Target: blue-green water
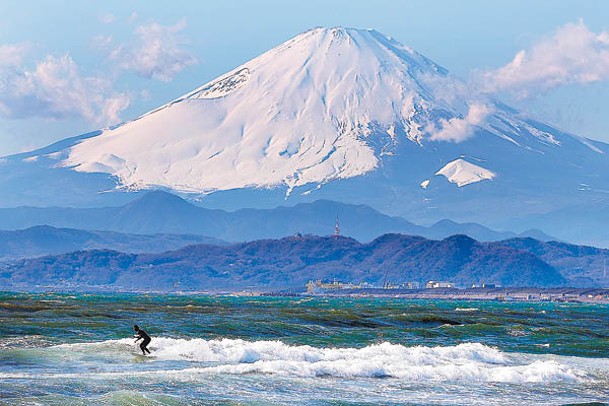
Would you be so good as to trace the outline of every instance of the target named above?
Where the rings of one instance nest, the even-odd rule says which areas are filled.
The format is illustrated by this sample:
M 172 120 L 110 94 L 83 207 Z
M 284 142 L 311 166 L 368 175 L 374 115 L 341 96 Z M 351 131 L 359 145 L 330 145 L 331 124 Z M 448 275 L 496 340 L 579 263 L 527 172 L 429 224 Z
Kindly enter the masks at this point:
M 89 295 L 0 293 L 0 404 L 240 404 L 299 404 L 303 405 L 374 404 L 561 404 L 609 401 L 609 305 L 400 300 L 390 299 L 227 297 L 113 294 Z M 140 355 L 132 337 L 131 325 L 138 324 L 152 336 L 150 358 Z

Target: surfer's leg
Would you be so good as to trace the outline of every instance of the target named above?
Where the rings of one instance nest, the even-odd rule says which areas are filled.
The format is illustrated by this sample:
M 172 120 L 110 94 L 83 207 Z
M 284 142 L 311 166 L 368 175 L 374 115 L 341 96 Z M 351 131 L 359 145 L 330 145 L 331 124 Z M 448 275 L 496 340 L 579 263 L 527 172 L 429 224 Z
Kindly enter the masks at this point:
M 150 350 L 147 347 L 151 340 L 147 339 L 148 340 L 145 340 L 141 343 L 140 348 L 141 348 L 144 355 L 146 355 L 146 351 L 149 355 L 150 354 Z

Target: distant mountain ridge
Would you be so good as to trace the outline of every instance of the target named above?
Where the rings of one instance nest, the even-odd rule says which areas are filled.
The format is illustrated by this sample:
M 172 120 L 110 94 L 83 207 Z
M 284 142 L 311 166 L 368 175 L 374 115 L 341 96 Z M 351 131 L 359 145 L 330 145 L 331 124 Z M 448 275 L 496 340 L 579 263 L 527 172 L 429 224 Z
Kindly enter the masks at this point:
M 554 241 L 543 242 L 532 238 L 514 238 L 500 242 L 504 245 L 519 250 L 529 252 L 560 270 L 563 275 L 567 277 L 577 286 L 594 286 L 605 287 L 609 286 L 609 250 L 594 247 L 570 244 Z
M 57 228 L 49 226 L 35 226 L 24 230 L 10 231 L 0 231 L 0 260 L 7 260 L 37 257 L 47 255 L 67 253 L 72 251 L 96 249 L 108 249 L 130 253 L 149 253 L 169 251 L 196 244 L 207 244 L 226 245 L 226 242 L 216 239 L 199 235 L 177 234 L 154 234 L 150 235 L 130 234 L 108 231 L 91 231 L 63 228 Z
M 402 218 L 384 215 L 365 205 L 352 205 L 328 201 L 318 201 L 311 203 L 302 203 L 292 207 L 282 206 L 272 209 L 244 209 L 232 212 L 202 208 L 187 202 L 178 196 L 163 191 L 153 191 L 123 206 L 84 209 L 78 208 L 42 208 L 22 207 L 10 209 L 0 209 L 0 229 L 11 230 L 22 229 L 38 225 L 87 230 L 102 230 L 136 234 L 156 234 L 161 233 L 202 235 L 232 242 L 271 238 L 279 238 L 297 233 L 321 235 L 333 234 L 336 217 L 338 216 L 343 234 L 361 241 L 369 241 L 383 234 L 394 232 L 440 239 L 456 234 L 464 234 L 481 241 L 495 241 L 518 236 L 533 236 L 547 241 L 553 238 L 535 230 L 520 234 L 505 232 L 497 232 L 475 223 L 459 224 L 446 219 L 429 227 L 416 225 Z
M 567 285 L 569 281 L 555 268 L 529 252 L 510 247 L 497 242 L 481 243 L 460 234 L 440 241 L 428 240 L 422 237 L 386 234 L 366 244 L 344 237 L 293 236 L 275 240 L 260 240 L 226 246 L 196 245 L 160 254 L 129 254 L 105 250 L 82 251 L 15 262 L 0 269 L 0 289 L 70 289 L 85 290 L 108 289 L 116 290 L 195 291 L 216 291 L 289 289 L 302 290 L 307 281 L 319 279 L 382 284 L 386 281 L 397 283 L 409 281 L 425 282 L 429 280 L 449 281 L 467 286 L 473 283 L 490 282 L 508 286 L 550 287 Z

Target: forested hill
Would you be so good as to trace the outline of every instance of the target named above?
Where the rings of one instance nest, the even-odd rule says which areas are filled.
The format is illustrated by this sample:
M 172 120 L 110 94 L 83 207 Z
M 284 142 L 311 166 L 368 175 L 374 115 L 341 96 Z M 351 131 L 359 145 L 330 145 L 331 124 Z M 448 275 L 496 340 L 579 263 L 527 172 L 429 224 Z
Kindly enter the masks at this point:
M 398 234 L 386 234 L 366 244 L 344 237 L 293 236 L 275 240 L 261 240 L 225 246 L 195 245 L 169 252 L 152 254 L 129 254 L 108 250 L 91 250 L 18 261 L 3 266 L 0 273 L 0 288 L 21 290 L 39 287 L 86 290 L 107 289 L 125 290 L 186 291 L 213 291 L 295 289 L 302 290 L 308 280 L 338 280 L 346 282 L 381 284 L 385 282 L 398 283 L 412 281 L 423 283 L 429 280 L 448 281 L 465 286 L 482 282 L 499 284 L 503 286 L 523 286 L 546 287 L 571 285 L 571 281 L 556 268 L 530 252 L 497 242 L 482 243 L 463 235 L 457 235 L 438 241 Z

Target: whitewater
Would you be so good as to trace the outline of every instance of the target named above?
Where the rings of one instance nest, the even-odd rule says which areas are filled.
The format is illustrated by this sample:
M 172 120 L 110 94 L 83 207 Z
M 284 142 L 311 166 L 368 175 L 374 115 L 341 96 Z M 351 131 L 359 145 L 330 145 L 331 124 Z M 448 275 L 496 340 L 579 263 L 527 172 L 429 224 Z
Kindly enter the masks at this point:
M 606 356 L 608 338 L 603 326 L 592 324 L 609 314 L 609 307 L 582 305 L 470 303 L 452 302 L 352 299 L 249 298 L 145 295 L 40 295 L 0 294 L 0 404 L 269 404 L 329 405 L 333 404 L 568 404 L 609 400 L 609 360 Z M 151 356 L 143 356 L 131 336 L 130 322 L 138 319 L 152 337 Z
M 510 391 L 528 392 L 533 385 L 540 393 L 528 395 L 537 402 L 543 402 L 544 392 L 542 385 L 551 385 L 553 392 L 567 389 L 575 394 L 589 387 L 606 386 L 609 367 L 607 360 L 588 360 L 576 357 L 511 354 L 475 342 L 445 347 L 409 347 L 386 342 L 359 348 L 342 348 L 287 345 L 280 341 L 252 341 L 228 339 L 218 340 L 155 338 L 150 346 L 153 356 L 142 357 L 131 339 L 111 340 L 88 343 L 65 344 L 43 348 L 12 350 L 13 357 L 37 363 L 34 371 L 0 372 L 0 383 L 13 385 L 13 389 L 25 384 L 43 389 L 59 385 L 70 387 L 99 387 L 103 393 L 110 387 L 123 387 L 134 396 L 143 388 L 154 386 L 164 388 L 162 392 L 170 393 L 177 388 L 194 393 L 204 393 L 206 398 L 213 399 L 227 395 L 243 401 L 269 397 L 279 402 L 325 403 L 324 399 L 359 398 L 368 402 L 447 402 L 446 391 L 449 387 L 454 395 L 473 404 L 485 404 L 489 399 L 479 403 L 471 397 L 494 388 L 503 388 L 494 400 L 515 400 Z M 114 400 L 117 395 L 99 394 L 99 402 Z M 288 385 L 296 390 L 285 392 L 278 390 L 277 385 Z M 260 387 L 258 391 L 244 390 L 244 386 L 253 385 Z M 158 394 L 148 393 L 144 397 L 156 398 Z M 40 401 L 51 400 L 53 396 L 44 396 Z M 571 401 L 565 392 L 565 401 Z M 338 391 L 329 396 L 335 387 Z

